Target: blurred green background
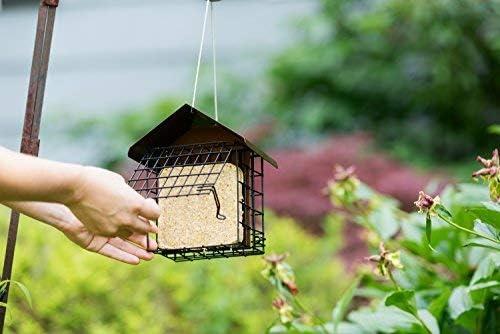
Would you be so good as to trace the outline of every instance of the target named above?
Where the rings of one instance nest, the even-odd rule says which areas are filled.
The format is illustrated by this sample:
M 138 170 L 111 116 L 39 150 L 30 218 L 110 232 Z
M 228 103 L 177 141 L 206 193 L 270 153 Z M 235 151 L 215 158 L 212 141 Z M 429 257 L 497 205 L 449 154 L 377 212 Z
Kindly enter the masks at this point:
M 436 178 L 446 183 L 468 178 L 476 154 L 488 155 L 499 143 L 490 129 L 500 121 L 500 0 L 378 0 L 318 0 L 313 14 L 302 16 L 285 27 L 293 42 L 282 47 L 271 59 L 259 64 L 254 73 L 231 71 L 220 74 L 220 109 L 223 122 L 252 136 L 254 140 L 278 156 L 283 168 L 272 174 L 268 185 L 270 214 L 267 219 L 269 252 L 291 252 L 290 262 L 298 274 L 304 302 L 312 311 L 329 310 L 350 280 L 351 262 L 363 261 L 362 231 L 350 228 L 328 218 L 321 193 L 336 163 L 361 165 L 365 183 L 380 182 L 380 187 L 392 185 L 388 191 L 408 207 L 412 202 L 402 192 L 415 188 L 424 187 L 424 182 Z M 27 285 L 33 296 L 34 306 L 31 310 L 15 291 L 12 296 L 10 331 L 18 333 L 133 333 L 144 331 L 155 333 L 262 333 L 274 319 L 271 309 L 272 294 L 260 276 L 261 258 L 236 259 L 182 264 L 174 264 L 160 258 L 134 269 L 82 252 L 50 228 L 23 219 L 13 277 Z M 87 161 L 125 173 L 131 167 L 125 156 L 127 147 L 181 104 L 185 96 L 171 93 L 147 102 L 110 113 L 52 113 L 46 119 L 47 145 L 65 145 L 89 153 Z M 209 65 L 203 72 L 200 108 L 210 114 L 213 110 Z M 0 210 L 2 231 L 6 231 L 8 211 Z M 366 138 L 358 150 L 358 137 Z M 296 201 L 308 202 L 303 209 Z M 312 163 L 310 152 L 318 152 Z M 356 257 L 345 255 L 354 249 Z M 261 10 L 273 10 L 271 4 Z M 287 208 L 299 206 L 298 212 Z

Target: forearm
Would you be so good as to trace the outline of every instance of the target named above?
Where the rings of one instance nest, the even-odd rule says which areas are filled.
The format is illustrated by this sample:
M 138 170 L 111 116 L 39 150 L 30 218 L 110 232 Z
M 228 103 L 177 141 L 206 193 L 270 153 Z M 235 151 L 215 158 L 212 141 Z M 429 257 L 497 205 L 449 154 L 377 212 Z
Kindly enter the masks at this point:
M 36 201 L 66 203 L 71 200 L 75 195 L 75 185 L 81 172 L 81 166 L 55 162 L 16 153 L 0 147 L 0 202 L 11 201 Z
M 3 204 L 10 208 L 34 219 L 42 222 L 54 227 L 60 231 L 65 232 L 72 226 L 71 222 L 67 221 L 72 215 L 70 210 L 64 205 L 55 203 L 33 202 L 3 202 Z

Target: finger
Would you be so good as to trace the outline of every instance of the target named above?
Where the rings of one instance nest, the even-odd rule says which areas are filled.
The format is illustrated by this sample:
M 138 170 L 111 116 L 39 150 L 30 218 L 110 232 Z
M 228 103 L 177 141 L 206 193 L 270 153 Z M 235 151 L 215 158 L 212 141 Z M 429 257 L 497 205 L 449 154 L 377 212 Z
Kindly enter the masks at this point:
M 134 234 L 129 237 L 125 239 L 136 244 L 149 251 L 153 251 L 157 249 L 158 247 L 156 240 L 150 236 L 138 234 Z M 149 241 L 148 243 L 148 239 L 149 237 Z
M 91 237 L 90 241 L 88 241 L 86 245 L 82 245 L 87 251 L 99 253 L 100 250 L 108 243 L 109 239 L 108 237 L 99 236 L 95 235 L 91 235 Z
M 131 224 L 127 227 L 131 230 L 136 233 L 145 235 L 149 233 L 156 233 L 158 232 L 158 228 L 155 224 L 151 224 L 149 221 L 144 218 L 140 217 L 136 217 L 136 218 L 132 220 Z
M 152 259 L 154 255 L 146 250 L 124 240 L 119 238 L 114 238 L 109 241 L 111 245 L 121 250 L 130 254 L 134 255 L 140 259 L 148 261 Z
M 143 204 L 140 209 L 138 213 L 140 216 L 145 218 L 149 220 L 155 220 L 159 218 L 160 214 L 160 209 L 158 205 L 154 200 L 150 198 L 143 201 Z
M 136 265 L 140 263 L 140 259 L 136 256 L 132 254 L 126 252 L 108 243 L 108 244 L 104 245 L 104 247 L 97 253 L 110 258 L 127 264 Z

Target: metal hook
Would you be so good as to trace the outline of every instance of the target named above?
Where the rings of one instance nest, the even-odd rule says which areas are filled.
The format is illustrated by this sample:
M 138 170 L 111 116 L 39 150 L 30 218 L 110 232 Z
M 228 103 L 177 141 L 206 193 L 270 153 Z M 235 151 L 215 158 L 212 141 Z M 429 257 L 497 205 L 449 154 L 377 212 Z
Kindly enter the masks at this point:
M 198 189 L 199 192 L 206 190 L 207 190 L 213 194 L 217 210 L 216 213 L 216 218 L 220 220 L 225 220 L 226 218 L 226 216 L 220 213 L 221 207 L 220 202 L 218 197 L 217 192 L 214 186 L 208 186 L 204 185 L 206 186 L 199 186 Z

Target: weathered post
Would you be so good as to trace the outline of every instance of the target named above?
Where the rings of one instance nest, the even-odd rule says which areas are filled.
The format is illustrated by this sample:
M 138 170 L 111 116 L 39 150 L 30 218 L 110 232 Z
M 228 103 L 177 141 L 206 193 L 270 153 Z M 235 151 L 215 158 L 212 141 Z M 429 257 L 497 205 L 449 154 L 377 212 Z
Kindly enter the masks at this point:
M 39 7 L 35 41 L 28 93 L 22 137 L 20 151 L 37 157 L 39 149 L 39 132 L 45 88 L 51 45 L 56 9 L 60 0 L 42 0 Z M 19 213 L 12 211 L 11 215 L 3 267 L 2 280 L 10 280 L 11 276 L 15 250 L 19 220 Z M 6 312 L 6 307 L 0 307 L 0 325 L 1 331 L 3 334 Z M 5 289 L 0 297 L 0 302 L 7 303 L 9 292 L 9 284 L 7 284 Z

